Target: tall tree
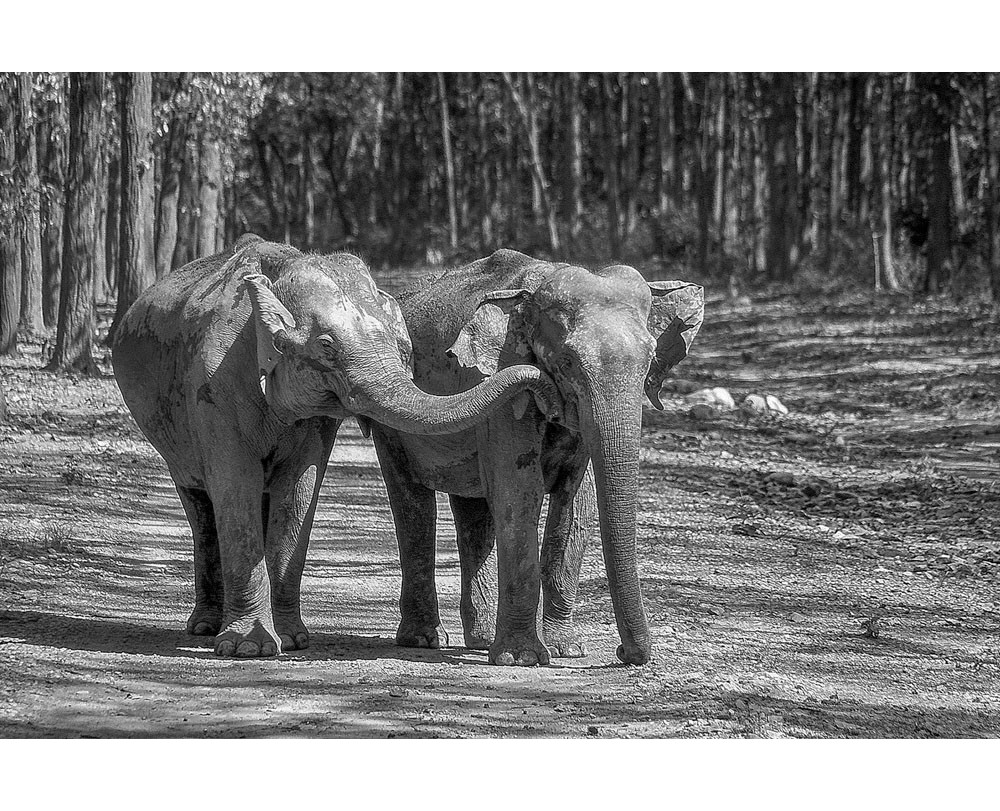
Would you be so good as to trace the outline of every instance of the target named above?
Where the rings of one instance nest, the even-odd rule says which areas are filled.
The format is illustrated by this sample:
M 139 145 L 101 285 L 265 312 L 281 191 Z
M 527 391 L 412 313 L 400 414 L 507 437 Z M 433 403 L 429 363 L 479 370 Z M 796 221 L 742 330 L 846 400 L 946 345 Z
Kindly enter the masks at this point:
M 154 185 L 152 143 L 152 77 L 150 73 L 123 73 L 118 75 L 121 145 L 120 244 L 119 248 L 118 293 L 115 318 L 109 335 L 114 335 L 122 318 L 140 293 L 156 279 L 153 230 Z
M 796 118 L 791 74 L 780 73 L 770 76 L 770 110 L 765 121 L 765 163 L 769 191 L 767 199 L 767 234 L 766 263 L 769 277 L 779 280 L 790 280 L 797 263 L 796 186 L 795 165 Z
M 43 312 L 45 327 L 55 328 L 58 321 L 62 259 L 62 232 L 64 216 L 64 198 L 67 163 L 68 122 L 67 113 L 68 76 L 64 74 L 50 74 L 45 83 L 45 92 L 42 102 L 42 115 L 39 128 L 39 148 L 42 185 L 41 205 L 43 278 Z
M 15 115 L 18 78 L 14 73 L 0 73 L 0 355 L 11 355 L 17 353 L 17 337 L 21 308 L 21 257 L 18 216 L 21 203 L 21 191 L 16 172 L 17 161 L 15 143 Z
M 44 330 L 42 303 L 43 272 L 42 261 L 40 215 L 40 186 L 38 170 L 35 119 L 32 106 L 33 90 L 33 76 L 29 73 L 18 73 L 17 79 L 16 136 L 16 151 L 19 181 L 22 189 L 20 209 L 21 264 L 22 272 L 21 315 L 21 327 L 30 334 L 37 334 Z
M 540 146 L 536 106 L 530 93 L 532 80 L 532 74 L 527 74 L 525 82 L 528 92 L 527 96 L 518 89 L 509 73 L 503 73 L 504 79 L 518 112 L 519 117 L 527 135 L 530 154 L 530 163 L 533 180 L 533 188 L 536 189 L 548 230 L 549 246 L 552 251 L 559 251 L 560 244 L 556 221 L 555 210 L 551 201 L 549 185 L 544 168 Z
M 452 150 L 452 137 L 449 117 L 447 88 L 444 73 L 438 71 L 437 76 L 438 81 L 442 136 L 447 192 L 447 199 L 449 230 L 449 244 L 452 249 L 458 248 L 458 228 L 456 202 L 455 173 L 455 168 Z
M 198 194 L 199 200 L 197 224 L 197 241 L 196 256 L 208 256 L 215 252 L 218 239 L 218 233 L 221 226 L 219 201 L 222 184 L 222 160 L 220 143 L 212 134 L 203 130 L 199 152 L 199 187 Z
M 568 73 L 566 93 L 568 156 L 564 163 L 563 220 L 567 223 L 571 244 L 578 239 L 582 225 L 581 220 L 583 212 L 582 189 L 583 166 L 582 118 L 580 100 L 580 73 Z
M 916 87 L 920 95 L 919 99 L 923 133 L 926 137 L 927 169 L 929 175 L 927 185 L 927 223 L 926 268 L 923 286 L 924 293 L 936 293 L 941 291 L 950 277 L 952 266 L 952 176 L 950 134 L 952 117 L 955 113 L 956 100 L 951 74 L 918 74 Z
M 990 277 L 992 298 L 995 303 L 1000 303 L 1000 223 L 997 218 L 1000 214 L 1000 155 L 997 150 L 1000 145 L 1000 138 L 995 138 L 992 133 L 992 125 L 993 109 L 996 103 L 991 97 L 990 89 L 995 77 L 984 73 L 981 78 L 980 87 L 982 114 L 982 138 L 984 158 L 985 196 L 985 210 L 987 261 Z
M 163 127 L 166 131 L 160 162 L 160 187 L 156 208 L 156 274 L 159 279 L 172 271 L 178 233 L 178 206 L 181 177 L 188 139 L 191 74 L 182 72 L 163 84 L 161 103 L 165 110 Z
M 96 260 L 99 198 L 101 193 L 99 161 L 104 127 L 102 105 L 104 90 L 104 73 L 73 73 L 70 78 L 69 117 L 69 168 L 67 176 L 60 306 L 56 343 L 52 358 L 47 368 L 54 371 L 72 370 L 87 374 L 100 374 L 92 353 L 95 325 L 93 277 L 97 266 Z

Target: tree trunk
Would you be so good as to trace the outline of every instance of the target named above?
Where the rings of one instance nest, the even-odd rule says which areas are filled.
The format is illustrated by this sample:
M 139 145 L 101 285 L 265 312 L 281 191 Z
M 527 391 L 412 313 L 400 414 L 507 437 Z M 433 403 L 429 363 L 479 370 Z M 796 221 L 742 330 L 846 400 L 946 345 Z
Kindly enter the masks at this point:
M 602 100 L 603 113 L 605 178 L 610 259 L 619 259 L 621 251 L 621 238 L 619 196 L 619 143 L 616 117 L 614 113 L 616 95 L 611 74 L 604 73 L 601 77 L 603 91 Z
M 967 205 L 964 182 L 963 164 L 961 158 L 957 127 L 953 123 L 950 128 L 950 153 L 951 173 L 953 192 L 953 201 L 954 221 L 958 226 L 960 234 L 964 229 L 966 218 Z
M 69 167 L 67 179 L 60 307 L 55 351 L 47 368 L 54 371 L 73 370 L 88 374 L 100 374 L 92 355 L 95 321 L 93 285 L 96 261 L 99 197 L 101 193 L 99 164 L 103 132 L 102 106 L 104 83 L 104 73 L 73 73 L 70 78 L 69 116 L 70 120 Z
M 899 291 L 900 284 L 894 261 L 894 234 L 892 220 L 893 207 L 894 137 L 893 102 L 893 80 L 890 74 L 882 81 L 879 125 L 878 154 L 873 157 L 874 182 L 879 195 L 880 209 L 878 214 L 873 214 L 873 220 L 880 216 L 879 228 L 873 229 L 880 232 L 880 262 L 883 279 L 887 288 L 892 291 Z
M 701 274 L 708 276 L 710 271 L 708 264 L 709 242 L 712 207 L 713 179 L 709 169 L 711 144 L 711 91 L 713 79 L 711 74 L 700 74 L 700 103 L 697 109 L 697 119 L 699 123 L 700 136 L 694 161 L 696 202 L 698 227 L 697 255 L 696 266 Z
M 714 215 L 717 234 L 717 248 L 716 269 L 720 278 L 724 275 L 725 260 L 728 170 L 729 166 L 727 158 L 727 119 L 728 97 L 728 76 L 722 75 L 720 93 L 715 124 L 716 135 L 715 152 L 715 178 Z
M 455 170 L 452 149 L 450 125 L 447 98 L 447 91 L 444 72 L 437 73 L 440 107 L 442 140 L 443 144 L 447 192 L 447 202 L 449 229 L 449 244 L 453 251 L 458 248 L 458 229 L 456 203 L 455 178 Z
M 120 233 L 119 229 L 120 221 L 121 174 L 120 157 L 115 154 L 107 163 L 107 193 L 104 199 L 105 217 L 105 248 L 104 252 L 105 264 L 105 300 L 110 300 L 117 288 Z
M 987 261 L 992 297 L 995 304 L 1000 304 L 1000 224 L 998 220 L 1000 197 L 1000 155 L 996 154 L 997 145 L 991 136 L 991 127 L 992 109 L 989 91 L 991 78 L 989 74 L 983 74 L 981 92 L 984 115 L 982 125 L 982 135 L 987 183 L 985 204 L 986 216 Z
M 17 212 L 20 208 L 21 189 L 16 180 L 17 159 L 15 152 L 15 115 L 18 79 L 15 73 L 1 73 L 0 78 L 0 355 L 15 355 L 17 351 L 17 333 L 21 309 L 21 255 Z
M 199 154 L 199 213 L 196 224 L 197 240 L 196 257 L 208 256 L 214 253 L 218 239 L 218 233 L 221 223 L 219 197 L 222 184 L 222 171 L 221 148 L 218 140 L 207 136 L 203 132 Z
M 182 267 L 197 257 L 197 227 L 199 202 L 198 173 L 199 167 L 197 134 L 194 126 L 188 126 L 183 151 L 183 159 L 179 174 L 177 206 L 177 234 L 172 260 L 172 269 Z
M 549 246 L 553 252 L 558 251 L 560 246 L 554 208 L 550 200 L 548 183 L 545 176 L 539 144 L 537 116 L 533 103 L 529 106 L 516 87 L 510 73 L 504 73 L 503 76 L 518 111 L 521 122 L 528 136 L 533 182 L 538 185 L 532 187 L 538 189 L 542 208 L 548 228 Z M 531 79 L 529 73 L 528 83 L 530 88 Z
M 848 80 L 848 93 L 847 116 L 845 134 L 845 153 L 844 180 L 848 213 L 852 221 L 856 223 L 860 215 L 862 188 L 862 100 L 864 96 L 864 87 L 867 80 L 865 74 L 851 74 Z
M 41 203 L 43 281 L 42 305 L 45 328 L 56 328 L 58 319 L 62 265 L 62 232 L 64 213 L 64 198 L 67 164 L 67 95 L 68 79 L 64 79 L 60 90 L 49 105 L 40 129 L 43 187 Z
M 780 73 L 774 75 L 769 85 L 772 91 L 772 109 L 765 122 L 765 158 L 768 188 L 767 203 L 767 235 L 766 264 L 769 278 L 790 282 L 797 263 L 797 246 L 795 168 L 794 156 L 796 125 L 793 88 L 793 80 L 790 74 Z
M 152 107 L 152 77 L 150 73 L 121 73 L 119 77 L 119 107 L 121 144 L 120 235 L 118 285 L 118 294 L 115 318 L 108 338 L 113 337 L 125 313 L 141 292 L 155 281 L 156 273 L 153 239 L 153 206 Z
M 926 249 L 926 269 L 923 290 L 927 295 L 940 292 L 949 280 L 952 263 L 952 197 L 953 193 L 950 138 L 951 122 L 955 102 L 949 74 L 918 74 L 916 85 L 921 97 L 922 127 L 928 143 L 928 165 L 929 179 L 927 205 L 928 231 Z
M 31 73 L 21 73 L 17 75 L 16 152 L 19 176 L 22 187 L 20 218 L 21 256 L 21 326 L 29 334 L 37 334 L 45 330 L 42 306 L 43 278 L 40 219 L 40 187 L 38 171 L 35 119 L 32 109 L 33 77 Z
M 569 73 L 568 78 L 567 96 L 568 126 L 568 158 L 566 162 L 565 183 L 563 198 L 564 211 L 563 219 L 567 223 L 571 242 L 575 242 L 579 238 L 583 211 L 582 190 L 583 165 L 582 126 L 580 98 L 580 73 Z
M 303 135 L 302 153 L 303 169 L 304 229 L 304 247 L 307 252 L 312 250 L 316 241 L 315 232 L 316 228 L 314 158 L 312 148 L 312 133 L 307 131 Z M 375 227 L 377 220 L 376 198 L 374 190 L 378 184 L 374 184 L 370 199 L 369 211 L 369 225 Z M 376 177 L 380 174 L 380 170 L 377 166 L 380 139 L 376 143 L 376 153 L 374 157 Z M 381 101 L 379 118 L 381 119 Z
M 178 237 L 178 213 L 181 175 L 185 158 L 189 124 L 189 115 L 185 108 L 178 106 L 169 122 L 168 136 L 163 150 L 162 161 L 162 178 L 156 208 L 156 275 L 158 279 L 164 277 L 175 267 L 174 258 Z M 190 74 L 180 74 L 174 93 L 175 100 L 186 95 L 190 82 Z

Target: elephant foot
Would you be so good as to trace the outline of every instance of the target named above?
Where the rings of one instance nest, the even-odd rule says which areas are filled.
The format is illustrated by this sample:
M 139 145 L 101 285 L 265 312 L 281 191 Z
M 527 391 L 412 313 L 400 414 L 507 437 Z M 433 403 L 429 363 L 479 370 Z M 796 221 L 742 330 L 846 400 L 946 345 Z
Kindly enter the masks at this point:
M 649 643 L 644 644 L 628 643 L 623 642 L 617 649 L 616 653 L 619 660 L 626 664 L 633 665 L 645 665 L 651 660 L 651 647 Z
M 274 623 L 276 631 L 281 643 L 281 651 L 301 650 L 308 648 L 310 642 L 308 630 L 299 616 L 285 620 L 279 616 L 275 616 Z
M 546 636 L 546 644 L 554 658 L 581 658 L 587 656 L 587 648 L 583 641 L 575 638 L 571 639 L 559 639 L 550 641 Z
M 491 664 L 503 666 L 517 666 L 528 667 L 538 665 L 548 665 L 550 661 L 550 652 L 534 633 L 526 633 L 522 635 L 512 634 L 503 635 L 493 642 L 489 649 L 489 660 Z
M 488 650 L 496 635 L 496 627 L 495 618 L 483 613 L 463 612 L 462 616 L 465 647 L 474 650 Z
M 215 653 L 220 656 L 247 658 L 276 656 L 280 652 L 281 643 L 276 633 L 271 629 L 266 627 L 258 618 L 249 622 L 236 621 L 228 624 L 225 630 L 215 638 Z
M 186 628 L 188 634 L 199 636 L 216 636 L 222 626 L 222 610 L 218 608 L 196 606 L 188 620 Z
M 465 648 L 473 650 L 489 650 L 493 640 L 492 635 L 487 637 L 474 633 L 465 632 L 464 636 Z
M 581 658 L 587 655 L 586 645 L 572 625 L 545 627 L 543 631 L 545 642 L 552 656 L 556 658 Z
M 397 629 L 396 642 L 400 647 L 429 648 L 436 649 L 448 646 L 449 642 L 449 637 L 443 625 L 439 624 L 435 626 L 419 625 L 404 620 Z

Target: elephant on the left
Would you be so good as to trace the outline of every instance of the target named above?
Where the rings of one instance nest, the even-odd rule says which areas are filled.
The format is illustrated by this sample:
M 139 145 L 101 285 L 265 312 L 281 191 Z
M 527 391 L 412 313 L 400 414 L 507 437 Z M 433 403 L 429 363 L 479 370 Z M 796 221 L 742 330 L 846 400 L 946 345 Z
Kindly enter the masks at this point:
M 431 396 L 412 383 L 410 339 L 395 299 L 377 289 L 364 263 L 353 254 L 312 255 L 247 234 L 229 251 L 191 262 L 148 288 L 133 304 L 115 334 L 112 359 L 118 386 L 139 427 L 165 460 L 191 526 L 194 542 L 195 606 L 188 622 L 189 633 L 215 636 L 216 654 L 255 657 L 308 646 L 309 637 L 300 613 L 300 583 L 319 490 L 340 423 L 346 417 L 357 417 L 367 433 L 370 420 L 417 434 L 452 433 L 478 424 L 513 397 L 533 397 L 544 412 L 560 408 L 552 380 L 533 366 L 508 367 L 470 390 L 453 396 Z

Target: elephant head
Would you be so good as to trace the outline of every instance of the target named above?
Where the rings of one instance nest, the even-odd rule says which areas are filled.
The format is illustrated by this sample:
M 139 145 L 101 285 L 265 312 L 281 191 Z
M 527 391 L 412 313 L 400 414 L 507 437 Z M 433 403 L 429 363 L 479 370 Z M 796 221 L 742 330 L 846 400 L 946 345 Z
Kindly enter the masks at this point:
M 314 416 L 341 418 L 357 416 L 367 435 L 369 419 L 403 431 L 418 434 L 450 433 L 470 427 L 484 419 L 492 410 L 518 394 L 530 389 L 543 410 L 558 411 L 559 400 L 551 380 L 536 368 L 522 365 L 503 370 L 469 391 L 451 396 L 433 396 L 419 390 L 412 381 L 410 339 L 396 300 L 376 287 L 363 261 L 347 252 L 325 256 L 303 254 L 292 248 L 243 237 L 232 260 L 252 304 L 251 322 L 255 339 L 258 383 L 269 407 L 284 423 Z
M 650 658 L 650 638 L 640 592 L 635 546 L 642 391 L 660 409 L 658 390 L 670 368 L 685 357 L 704 317 L 704 292 L 700 286 L 683 282 L 646 282 L 634 268 L 618 265 L 595 272 L 567 265 L 549 266 L 533 289 L 501 290 L 487 294 L 449 351 L 464 365 L 475 366 L 488 375 L 512 363 L 536 363 L 553 377 L 562 397 L 566 427 L 579 433 L 593 461 L 604 556 L 621 642 L 617 655 L 624 662 L 642 664 Z

